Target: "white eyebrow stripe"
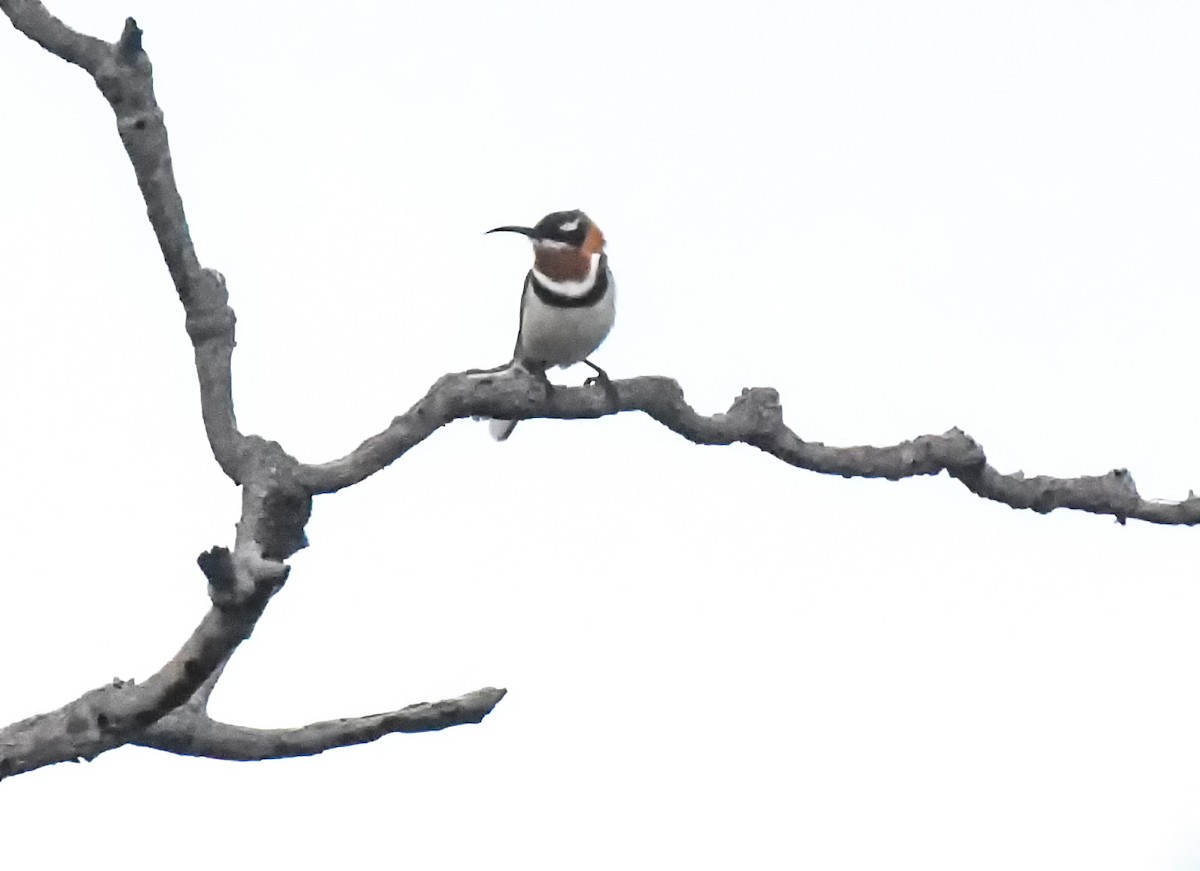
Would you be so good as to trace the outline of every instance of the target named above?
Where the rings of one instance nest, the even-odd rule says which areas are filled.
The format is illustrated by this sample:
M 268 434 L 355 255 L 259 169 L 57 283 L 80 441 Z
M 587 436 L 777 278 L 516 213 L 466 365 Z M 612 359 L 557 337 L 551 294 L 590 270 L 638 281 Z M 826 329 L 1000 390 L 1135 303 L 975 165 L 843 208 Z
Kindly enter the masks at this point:
M 576 218 L 568 222 L 561 224 L 559 229 L 563 232 L 571 232 L 575 230 L 579 227 L 580 219 Z

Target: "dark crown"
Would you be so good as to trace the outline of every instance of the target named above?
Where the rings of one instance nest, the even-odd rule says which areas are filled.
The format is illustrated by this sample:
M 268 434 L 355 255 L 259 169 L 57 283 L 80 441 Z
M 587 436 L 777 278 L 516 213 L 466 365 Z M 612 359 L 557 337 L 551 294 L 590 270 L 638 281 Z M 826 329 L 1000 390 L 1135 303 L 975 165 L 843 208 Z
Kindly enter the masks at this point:
M 583 246 L 591 222 L 585 213 L 579 210 L 570 210 L 548 214 L 533 227 L 533 237 L 561 242 L 577 247 Z

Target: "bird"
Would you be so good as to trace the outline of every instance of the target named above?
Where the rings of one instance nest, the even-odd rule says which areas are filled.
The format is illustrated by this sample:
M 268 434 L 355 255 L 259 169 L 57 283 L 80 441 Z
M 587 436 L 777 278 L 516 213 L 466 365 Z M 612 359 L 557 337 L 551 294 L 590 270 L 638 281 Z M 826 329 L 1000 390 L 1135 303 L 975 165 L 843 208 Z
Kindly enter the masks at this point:
M 615 399 L 615 390 L 606 372 L 587 359 L 608 336 L 615 319 L 615 286 L 605 250 L 605 238 L 599 227 L 581 210 L 551 212 L 532 226 L 500 226 L 486 233 L 509 232 L 526 236 L 533 245 L 534 262 L 525 279 L 520 306 L 519 326 L 512 362 L 543 380 L 548 393 L 554 390 L 545 373 L 551 367 L 565 368 L 582 361 L 597 373 L 588 383 L 597 382 Z M 498 442 L 509 438 L 518 421 L 493 419 L 489 423 L 489 432 Z

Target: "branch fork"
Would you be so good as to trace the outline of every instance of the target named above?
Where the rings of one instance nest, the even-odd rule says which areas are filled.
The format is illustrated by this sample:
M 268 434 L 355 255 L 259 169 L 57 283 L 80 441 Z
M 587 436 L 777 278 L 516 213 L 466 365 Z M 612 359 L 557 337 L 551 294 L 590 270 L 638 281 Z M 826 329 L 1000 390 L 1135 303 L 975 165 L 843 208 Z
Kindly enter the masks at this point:
M 236 322 L 223 275 L 198 263 L 174 176 L 166 128 L 153 90 L 152 69 L 138 24 L 129 18 L 116 44 L 77 33 L 50 14 L 39 0 L 0 0 L 0 8 L 18 30 L 51 53 L 89 72 L 109 104 L 147 206 L 147 214 L 186 317 L 186 330 L 194 349 L 203 421 L 214 458 L 228 477 L 242 488 L 242 508 L 232 549 L 216 545 L 197 558 L 213 604 L 178 653 L 144 683 L 116 679 L 51 712 L 0 728 L 0 779 L 58 762 L 84 760 L 128 743 L 182 754 L 245 760 L 307 755 L 400 732 L 428 731 L 481 721 L 506 693 L 490 686 L 444 701 L 413 705 L 387 713 L 321 722 L 290 729 L 262 730 L 221 723 L 207 716 L 207 701 L 229 660 L 289 576 L 288 558 L 306 545 L 304 533 L 315 495 L 337 492 L 379 472 L 448 423 L 465 417 L 587 419 L 636 410 L 699 445 L 747 444 L 794 467 L 822 474 L 895 479 L 946 473 L 980 497 L 1045 514 L 1061 508 L 1163 524 L 1200 524 L 1200 497 L 1171 502 L 1143 499 L 1127 469 L 1074 478 L 1002 474 L 989 465 L 981 445 L 957 428 L 887 446 L 834 447 L 803 439 L 786 425 L 778 391 L 768 387 L 746 388 L 724 413 L 702 416 L 686 402 L 681 386 L 669 377 L 645 376 L 610 382 L 599 391 L 589 386 L 546 390 L 541 380 L 513 365 L 444 375 L 414 405 L 342 458 L 315 464 L 300 463 L 275 442 L 240 432 L 234 413 L 230 372 Z
M 62 761 L 89 760 L 106 751 L 130 743 L 172 752 L 226 759 L 258 759 L 311 754 L 331 748 L 370 741 L 395 732 L 429 731 L 481 721 L 504 696 L 504 689 L 484 688 L 450 700 L 412 705 L 393 712 L 311 724 L 292 729 L 258 730 L 219 722 L 207 717 L 207 701 L 225 666 L 241 642 L 248 638 L 269 602 L 289 576 L 288 558 L 305 545 L 304 528 L 311 512 L 312 491 L 298 481 L 299 464 L 279 444 L 239 432 L 232 404 L 231 363 L 236 320 L 222 274 L 199 265 L 174 177 L 166 129 L 153 91 L 152 66 L 142 46 L 142 32 L 131 18 L 114 44 L 76 33 L 49 13 L 38 0 L 0 0 L 0 8 L 18 30 L 53 54 L 88 71 L 115 113 L 118 129 L 147 206 L 147 213 L 186 316 L 186 329 L 194 348 L 204 424 L 215 459 L 229 478 L 242 487 L 242 509 L 233 548 L 213 547 L 196 560 L 207 581 L 212 606 L 177 654 L 144 683 L 116 679 L 55 710 L 0 728 L 0 779 Z

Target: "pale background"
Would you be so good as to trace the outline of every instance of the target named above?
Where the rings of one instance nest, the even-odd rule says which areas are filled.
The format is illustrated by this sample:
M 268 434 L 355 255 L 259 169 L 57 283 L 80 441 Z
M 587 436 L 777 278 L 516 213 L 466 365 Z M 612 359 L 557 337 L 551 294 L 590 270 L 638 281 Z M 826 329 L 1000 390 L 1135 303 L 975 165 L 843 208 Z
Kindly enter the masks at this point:
M 958 425 L 981 441 L 1000 470 L 1076 476 L 1128 465 L 1145 496 L 1179 499 L 1200 482 L 1196 323 L 1200 315 L 1200 5 L 1193 3 L 171 3 L 50 0 L 55 13 L 82 30 L 115 39 L 128 13 L 143 27 L 200 258 L 226 275 L 239 321 L 234 373 L 239 423 L 312 462 L 339 456 L 407 407 L 443 372 L 503 362 L 512 345 L 527 245 L 483 230 L 582 207 L 605 229 L 620 293 L 617 328 L 595 358 L 615 376 L 676 376 L 700 411 L 722 411 L 744 385 L 777 386 L 789 424 L 808 440 L 885 444 Z M 1060 512 L 1044 517 L 979 500 L 946 476 L 897 483 L 841 480 L 794 470 L 747 447 L 698 449 L 638 414 L 588 423 L 530 422 L 499 447 L 478 423 L 456 423 L 365 484 L 316 502 L 309 549 L 213 696 L 215 716 L 271 727 L 371 712 L 499 684 L 511 692 L 483 725 L 382 741 L 305 760 L 235 765 L 130 749 L 0 783 L 4 863 L 13 867 L 226 867 L 655 868 L 1200 869 L 1200 583 L 1196 532 Z M 40 50 L 0 22 L 0 268 L 4 478 L 0 722 L 50 709 L 115 676 L 144 678 L 176 650 L 208 605 L 195 554 L 232 539 L 238 496 L 211 459 L 201 428 L 190 345 L 109 109 L 85 74 Z

